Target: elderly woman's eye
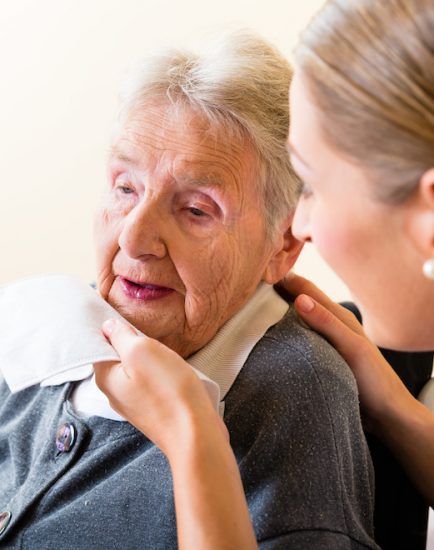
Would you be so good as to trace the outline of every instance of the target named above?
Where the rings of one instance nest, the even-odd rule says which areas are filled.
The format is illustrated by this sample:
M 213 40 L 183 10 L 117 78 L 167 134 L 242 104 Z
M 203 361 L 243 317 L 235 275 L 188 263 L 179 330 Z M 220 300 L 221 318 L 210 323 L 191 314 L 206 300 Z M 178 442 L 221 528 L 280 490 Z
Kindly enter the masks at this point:
M 196 217 L 206 217 L 207 215 L 204 211 L 199 209 L 200 208 L 193 207 L 189 207 L 188 209 L 191 214 Z
M 123 185 L 121 185 L 116 188 L 118 189 L 124 194 L 130 194 L 134 192 L 134 190 L 130 187 Z

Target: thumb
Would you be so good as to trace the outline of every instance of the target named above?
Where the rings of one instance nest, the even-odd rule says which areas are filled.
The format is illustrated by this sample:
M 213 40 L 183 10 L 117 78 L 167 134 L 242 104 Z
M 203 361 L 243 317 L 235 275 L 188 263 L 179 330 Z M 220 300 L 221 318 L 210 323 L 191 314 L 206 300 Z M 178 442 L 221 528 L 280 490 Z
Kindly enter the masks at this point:
M 300 316 L 310 327 L 324 336 L 340 353 L 348 362 L 356 351 L 360 336 L 333 313 L 309 296 L 302 294 L 295 299 L 295 309 Z
M 102 326 L 102 330 L 104 335 L 113 347 L 118 353 L 122 357 L 127 350 L 132 346 L 138 337 L 137 333 L 131 325 L 125 321 L 113 318 L 105 321 Z

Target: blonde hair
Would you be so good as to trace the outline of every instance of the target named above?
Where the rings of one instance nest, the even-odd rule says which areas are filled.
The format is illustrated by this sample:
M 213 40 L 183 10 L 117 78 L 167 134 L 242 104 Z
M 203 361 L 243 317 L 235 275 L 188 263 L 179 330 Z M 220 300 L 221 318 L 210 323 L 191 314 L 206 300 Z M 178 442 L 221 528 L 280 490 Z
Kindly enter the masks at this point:
M 264 40 L 250 31 L 240 31 L 225 35 L 208 49 L 198 54 L 186 51 L 174 50 L 166 51 L 143 60 L 132 74 L 120 94 L 121 120 L 133 108 L 155 98 L 162 98 L 174 105 L 186 104 L 210 122 L 211 127 L 222 127 L 231 136 L 246 137 L 257 149 L 259 160 L 258 184 L 263 194 L 265 222 L 270 234 L 295 206 L 299 184 L 290 164 L 286 145 L 289 123 L 288 93 L 292 72 L 288 62 L 277 50 Z
M 302 34 L 296 53 L 296 62 L 313 100 L 322 113 L 321 128 L 330 144 L 364 167 L 373 181 L 375 194 L 380 200 L 397 203 L 403 201 L 416 187 L 423 173 L 434 165 L 434 0 L 329 0 Z

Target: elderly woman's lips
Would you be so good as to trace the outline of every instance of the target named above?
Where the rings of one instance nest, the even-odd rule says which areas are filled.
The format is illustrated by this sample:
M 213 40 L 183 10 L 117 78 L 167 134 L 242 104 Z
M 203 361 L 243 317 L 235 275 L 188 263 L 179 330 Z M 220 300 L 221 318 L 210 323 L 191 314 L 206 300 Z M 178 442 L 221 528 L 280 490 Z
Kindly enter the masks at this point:
M 151 284 L 142 284 L 136 283 L 130 280 L 123 277 L 119 277 L 120 283 L 123 291 L 125 295 L 131 298 L 145 301 L 158 299 L 163 297 L 175 291 L 170 288 L 160 286 Z

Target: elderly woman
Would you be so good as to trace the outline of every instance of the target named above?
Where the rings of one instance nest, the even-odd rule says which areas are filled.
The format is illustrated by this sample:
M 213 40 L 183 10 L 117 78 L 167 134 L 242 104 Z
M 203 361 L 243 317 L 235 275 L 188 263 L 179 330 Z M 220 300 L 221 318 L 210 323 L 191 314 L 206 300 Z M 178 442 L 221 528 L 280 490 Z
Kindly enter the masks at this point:
M 378 344 L 399 350 L 425 351 L 434 350 L 434 53 L 434 0 L 328 0 L 302 36 L 296 52 L 296 75 L 291 91 L 292 121 L 290 133 L 290 146 L 294 167 L 305 183 L 294 221 L 294 233 L 301 241 L 313 241 L 324 257 L 349 286 L 362 312 L 367 334 Z M 353 315 L 332 302 L 310 283 L 295 276 L 287 282 L 287 287 L 297 298 L 295 305 L 300 316 L 313 327 L 323 332 L 349 362 L 357 378 L 363 410 L 370 429 L 390 448 L 429 503 L 434 503 L 434 415 L 410 393 L 365 334 Z M 218 494 L 215 480 L 202 464 L 194 473 L 203 480 L 194 500 L 179 482 L 178 491 L 198 508 L 205 507 L 200 523 L 186 517 L 190 538 L 207 533 L 208 548 L 221 548 L 217 534 L 235 515 L 234 509 L 225 515 L 220 507 L 209 505 L 206 494 Z M 190 411 L 192 426 L 200 414 L 178 378 L 171 380 L 174 400 L 171 423 L 176 424 L 178 410 Z M 155 423 L 147 423 L 139 408 L 129 415 L 140 420 L 142 429 L 158 441 L 170 457 L 174 455 L 175 445 Z M 224 539 L 229 546 L 233 540 L 242 548 L 252 543 L 246 531 L 243 546 L 241 525 L 244 513 L 240 510 L 233 530 Z M 176 467 L 174 477 L 185 484 L 194 476 L 182 462 L 173 460 Z M 231 468 L 223 469 L 224 460 L 217 478 L 220 488 L 231 487 Z M 159 386 L 143 378 L 141 392 L 151 396 Z M 107 377 L 107 393 L 117 396 L 116 388 Z M 188 452 L 193 456 L 200 456 L 201 450 L 192 445 Z M 126 331 L 118 326 L 116 340 Z M 214 452 L 224 452 L 216 442 Z M 166 408 L 164 419 L 170 423 Z
M 121 355 L 122 363 L 97 366 L 97 382 L 110 397 L 111 406 L 137 427 L 95 414 L 88 416 L 83 398 L 88 380 L 45 387 L 34 386 L 14 394 L 3 384 L 0 401 L 0 481 L 0 542 L 9 548 L 177 548 L 176 509 L 181 547 L 203 548 L 219 534 L 205 528 L 198 537 L 191 526 L 203 520 L 199 499 L 203 468 L 218 481 L 220 469 L 232 480 L 224 492 L 209 490 L 210 504 L 223 513 L 229 502 L 235 513 L 222 528 L 240 534 L 238 549 L 254 544 L 236 463 L 226 442 L 227 434 L 201 384 L 185 359 L 219 384 L 222 398 L 221 409 L 241 475 L 257 537 L 262 548 L 376 548 L 372 540 L 372 485 L 370 461 L 361 428 L 355 383 L 349 370 L 330 344 L 298 322 L 294 312 L 270 286 L 283 277 L 295 261 L 301 246 L 292 238 L 290 226 L 297 186 L 285 147 L 288 124 L 289 65 L 274 49 L 255 36 L 236 35 L 202 57 L 174 52 L 152 59 L 141 68 L 124 93 L 120 119 L 110 153 L 107 190 L 96 223 L 99 293 L 131 323 L 107 322 L 104 332 Z M 189 490 L 177 490 L 188 479 L 177 475 L 180 462 L 192 473 Z M 58 436 L 57 454 L 52 447 L 57 425 L 68 426 Z M 152 382 L 160 388 L 151 394 L 145 389 Z M 147 428 L 157 421 L 155 437 Z M 172 390 L 174 377 L 178 382 L 176 393 Z M 195 415 L 185 403 L 194 403 Z

